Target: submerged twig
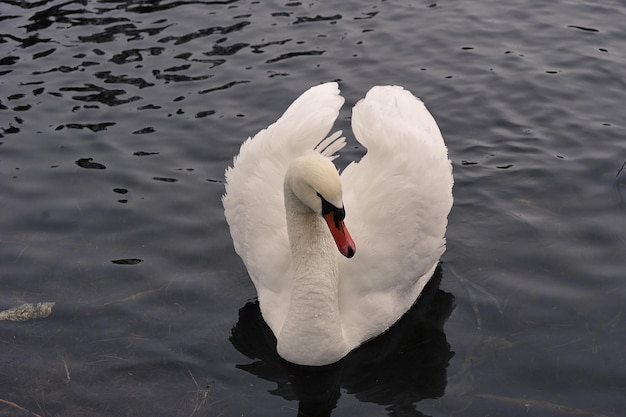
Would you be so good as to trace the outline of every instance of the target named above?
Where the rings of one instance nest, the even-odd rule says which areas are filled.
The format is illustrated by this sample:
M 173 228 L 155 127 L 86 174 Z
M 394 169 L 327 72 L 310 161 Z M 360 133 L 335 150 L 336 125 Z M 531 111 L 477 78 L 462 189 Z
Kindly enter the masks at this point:
M 122 299 L 117 300 L 104 303 L 104 306 L 107 306 L 113 304 L 126 302 L 131 301 L 133 301 L 143 296 L 158 292 L 164 289 L 163 285 L 162 287 L 152 289 L 143 291 L 137 293 Z
M 548 401 L 511 397 L 485 393 L 486 394 L 476 394 L 477 397 L 495 401 L 517 405 L 526 409 L 533 408 L 546 412 L 559 412 L 570 416 L 574 415 L 592 417 L 608 417 L 604 414 L 577 408 L 573 408 Z
M 464 278 L 459 273 L 458 275 L 453 267 L 449 266 L 449 269 L 454 276 L 463 284 L 467 292 L 476 323 L 476 327 L 478 331 L 482 331 L 482 323 L 479 305 L 479 301 L 476 293 L 479 293 L 486 297 L 489 301 L 495 305 L 499 313 L 503 312 L 502 308 L 497 298 L 480 286 Z
M 195 394 L 194 400 L 193 409 L 189 417 L 191 417 L 197 412 L 204 406 L 205 406 L 208 399 L 209 393 L 209 389 L 201 389 L 191 371 L 189 367 L 186 364 L 185 366 L 193 382 L 198 389 L 192 392 Z
M 32 416 L 37 417 L 42 417 L 42 416 L 27 409 L 13 402 L 7 400 L 1 399 L 0 398 L 0 403 L 3 404 L 7 405 L 23 412 L 28 413 Z
M 71 380 L 69 369 L 69 368 L 65 359 L 63 359 L 63 363 L 66 375 L 66 384 L 69 384 Z

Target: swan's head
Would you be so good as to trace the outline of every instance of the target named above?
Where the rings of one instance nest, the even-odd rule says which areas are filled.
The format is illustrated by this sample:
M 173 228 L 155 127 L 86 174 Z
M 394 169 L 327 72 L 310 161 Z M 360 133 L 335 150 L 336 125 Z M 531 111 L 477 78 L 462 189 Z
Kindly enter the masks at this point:
M 327 224 L 340 252 L 348 258 L 354 256 L 356 247 L 344 223 L 345 213 L 342 198 L 342 186 L 339 174 L 331 160 L 318 153 L 312 152 L 293 161 L 290 166 L 285 177 L 285 188 L 290 190 L 302 202 L 304 206 L 323 217 Z

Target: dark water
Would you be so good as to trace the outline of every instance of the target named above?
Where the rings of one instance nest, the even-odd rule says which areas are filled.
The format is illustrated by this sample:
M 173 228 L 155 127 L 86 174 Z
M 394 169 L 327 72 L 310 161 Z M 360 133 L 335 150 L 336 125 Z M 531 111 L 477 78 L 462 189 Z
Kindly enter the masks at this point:
M 43 416 L 293 416 L 298 415 L 369 416 L 621 416 L 626 406 L 626 320 L 624 313 L 626 266 L 626 128 L 624 106 L 626 99 L 626 6 L 621 2 L 529 1 L 285 2 L 245 1 L 41 1 L 1 1 L 0 7 L 0 311 L 25 303 L 56 302 L 49 317 L 23 322 L 0 321 L 0 415 L 26 415 L 17 405 Z M 255 291 L 232 248 L 220 202 L 223 171 L 245 138 L 271 123 L 299 93 L 318 82 L 338 80 L 347 101 L 336 127 L 348 129 L 349 108 L 374 84 L 402 84 L 424 100 L 442 128 L 454 166 L 455 199 L 442 266 L 423 298 L 393 331 L 350 355 L 340 366 L 313 371 L 286 366 L 277 357 L 254 301 Z M 361 155 L 354 141 L 341 163 Z

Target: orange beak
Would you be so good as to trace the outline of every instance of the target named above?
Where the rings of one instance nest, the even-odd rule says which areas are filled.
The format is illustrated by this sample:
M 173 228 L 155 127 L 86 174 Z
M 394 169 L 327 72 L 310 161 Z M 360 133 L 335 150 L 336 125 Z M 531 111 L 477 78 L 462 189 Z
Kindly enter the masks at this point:
M 344 220 L 336 220 L 334 211 L 331 211 L 323 215 L 337 246 L 340 253 L 348 258 L 350 258 L 354 256 L 356 248 L 355 244 L 350 235 L 343 221 Z

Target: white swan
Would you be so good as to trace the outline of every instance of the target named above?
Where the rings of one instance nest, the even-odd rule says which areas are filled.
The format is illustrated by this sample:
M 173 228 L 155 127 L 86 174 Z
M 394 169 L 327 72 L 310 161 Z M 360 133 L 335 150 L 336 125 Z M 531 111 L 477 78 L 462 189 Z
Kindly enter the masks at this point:
M 340 176 L 332 162 L 333 155 L 346 144 L 339 131 L 326 138 L 344 101 L 335 82 L 310 88 L 290 106 L 279 120 L 243 143 L 233 165 L 226 170 L 226 191 L 223 202 L 235 249 L 244 262 L 257 291 L 262 315 L 277 339 L 277 351 L 285 360 L 302 365 L 324 365 L 336 362 L 357 346 L 387 330 L 410 308 L 431 276 L 445 248 L 447 217 L 452 205 L 452 171 L 445 144 L 436 123 L 421 101 L 399 86 L 373 87 L 353 109 L 352 126 L 356 138 L 368 151 L 359 162 L 352 162 Z

